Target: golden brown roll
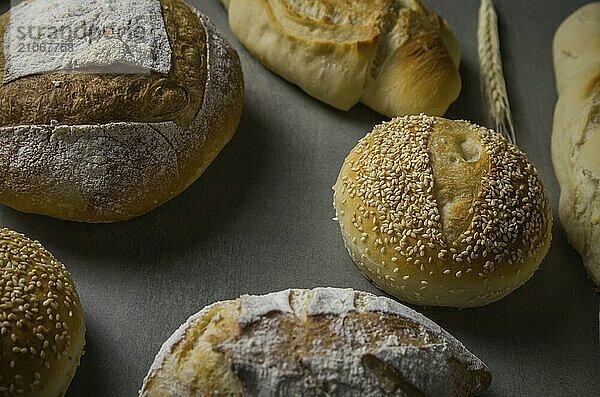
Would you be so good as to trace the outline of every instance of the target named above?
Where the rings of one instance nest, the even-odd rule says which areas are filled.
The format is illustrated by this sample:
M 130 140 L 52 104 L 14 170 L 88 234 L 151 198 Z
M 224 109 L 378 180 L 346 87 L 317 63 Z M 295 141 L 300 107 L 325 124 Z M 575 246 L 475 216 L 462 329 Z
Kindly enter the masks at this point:
M 342 396 L 346 397 L 421 396 L 454 397 L 475 395 L 486 389 L 491 381 L 491 375 L 485 364 L 470 352 L 457 340 L 426 317 L 390 299 L 348 289 L 317 288 L 312 290 L 288 290 L 260 296 L 243 296 L 237 300 L 219 302 L 206 307 L 191 317 L 165 342 L 151 367 L 140 392 L 140 397 L 245 396 Z
M 466 122 L 420 115 L 398 118 L 377 126 L 358 143 L 345 160 L 334 188 L 334 205 L 346 247 L 361 271 L 378 286 L 401 300 L 422 305 L 465 307 L 481 306 L 503 298 L 531 277 L 548 251 L 551 239 L 552 216 L 543 185 L 534 167 L 520 150 L 494 131 Z
M 242 44 L 264 65 L 287 80 L 299 86 L 310 95 L 338 109 L 347 110 L 359 102 L 363 103 L 378 112 L 390 117 L 423 112 L 436 115 L 443 115 L 449 106 L 459 95 L 461 82 L 458 68 L 460 53 L 455 37 L 447 23 L 419 0 L 221 0 L 228 9 L 230 27 Z
M 21 211 L 42 214 L 69 220 L 92 222 L 109 222 L 129 219 L 147 212 L 178 195 L 200 176 L 235 133 L 241 114 L 243 91 L 242 69 L 236 52 L 219 34 L 209 19 L 181 0 L 139 0 L 124 2 L 80 2 L 76 0 L 47 0 L 20 3 L 0 18 L 0 202 Z M 25 34 L 30 26 L 46 27 L 41 39 Z M 52 37 L 50 28 L 63 32 L 65 36 Z M 78 30 L 82 26 L 88 26 L 90 30 Z
M 0 396 L 5 397 L 23 396 L 28 397 L 59 397 L 64 395 L 77 369 L 84 346 L 85 325 L 80 303 L 73 281 L 66 268 L 36 241 L 32 241 L 21 234 L 2 228 L 0 234 Z

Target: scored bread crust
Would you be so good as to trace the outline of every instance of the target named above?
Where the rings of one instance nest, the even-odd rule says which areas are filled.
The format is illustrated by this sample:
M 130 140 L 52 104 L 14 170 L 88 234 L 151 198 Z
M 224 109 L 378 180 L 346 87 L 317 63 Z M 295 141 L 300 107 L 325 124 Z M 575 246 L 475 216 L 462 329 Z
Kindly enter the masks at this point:
M 207 307 L 193 316 L 164 343 L 152 365 L 140 391 L 141 397 L 226 395 L 235 396 L 277 395 L 402 396 L 409 395 L 464 396 L 477 394 L 489 386 L 491 376 L 485 365 L 452 336 L 424 316 L 390 299 L 348 289 L 318 288 L 312 290 L 288 290 L 261 296 L 244 296 L 234 301 L 220 302 Z
M 600 112 L 600 33 L 597 28 L 600 21 L 600 2 L 594 2 L 582 7 L 566 18 L 557 31 L 554 38 L 553 53 L 559 98 L 555 108 L 552 138 L 552 157 L 555 170 L 561 189 L 559 208 L 560 219 L 568 234 L 570 242 L 579 253 L 590 276 L 596 286 L 600 286 L 600 204 Z
M 376 0 L 372 1 L 306 0 L 221 0 L 228 9 L 230 27 L 243 45 L 267 67 L 320 100 L 334 107 L 345 110 L 360 102 L 387 116 L 423 113 L 441 116 L 458 96 L 461 84 L 458 66 L 460 55 L 454 35 L 444 20 L 417 0 Z
M 67 269 L 59 262 L 38 242 L 30 240 L 23 235 L 0 227 L 0 292 L 3 299 L 0 305 L 0 397 L 12 397 L 16 395 L 27 397 L 63 397 L 77 369 L 85 344 L 85 323 L 79 298 L 73 281 Z
M 358 143 L 345 160 L 334 188 L 334 205 L 346 248 L 359 269 L 380 288 L 400 299 L 415 304 L 431 306 L 469 307 L 480 306 L 499 300 L 523 284 L 534 274 L 549 248 L 551 237 L 552 215 L 542 182 L 533 166 L 522 152 L 496 132 L 464 121 L 455 121 L 421 115 L 397 118 L 377 126 Z
M 161 77 L 152 74 L 131 82 L 132 76 L 122 77 L 122 84 L 130 84 L 134 92 L 141 87 L 154 87 L 156 96 L 140 99 L 137 94 L 131 95 L 123 87 L 115 92 L 125 96 L 113 104 L 115 122 L 103 123 L 103 119 L 111 116 L 109 107 L 88 113 L 42 124 L 8 124 L 0 128 L 0 202 L 21 211 L 47 215 L 62 219 L 90 222 L 111 222 L 129 219 L 148 212 L 179 194 L 200 176 L 234 134 L 240 119 L 243 97 L 243 77 L 240 62 L 236 52 L 220 35 L 209 19 L 181 0 L 160 0 L 166 15 L 179 7 L 187 8 L 190 14 L 174 13 L 182 18 L 171 20 L 186 29 L 199 26 L 197 46 L 201 49 L 201 77 L 195 82 L 202 87 L 193 88 L 194 83 L 186 84 L 186 68 L 174 65 L 171 72 L 183 71 L 181 76 Z M 78 73 L 68 74 L 60 73 L 46 78 L 56 77 L 64 84 L 82 79 Z M 148 115 L 145 107 L 136 105 L 137 101 L 155 101 L 159 113 Z M 182 48 L 181 60 L 174 56 L 174 62 L 187 62 L 186 56 L 193 58 L 189 45 Z M 90 76 L 92 82 L 109 78 L 108 89 L 114 82 L 114 76 Z M 190 90 L 180 104 L 177 92 L 183 86 Z M 101 100 L 98 96 L 89 105 L 99 104 Z M 123 111 L 119 106 L 131 107 L 131 112 Z M 171 43 L 180 36 L 169 37 Z
M 50 125 L 55 119 L 64 125 L 103 124 L 118 122 L 155 122 L 174 121 L 178 124 L 187 127 L 195 118 L 202 104 L 207 74 L 206 33 L 194 10 L 181 0 L 158 0 L 160 5 L 171 52 L 169 74 L 155 73 L 112 74 L 88 73 L 84 71 L 47 73 L 24 76 L 7 84 L 0 84 L 0 117 L 0 127 L 24 125 Z M 0 52 L 4 50 L 5 38 L 7 46 L 16 39 L 5 35 L 11 16 L 10 11 L 0 16 Z M 5 64 L 5 54 L 0 59 L 0 80 L 3 79 Z

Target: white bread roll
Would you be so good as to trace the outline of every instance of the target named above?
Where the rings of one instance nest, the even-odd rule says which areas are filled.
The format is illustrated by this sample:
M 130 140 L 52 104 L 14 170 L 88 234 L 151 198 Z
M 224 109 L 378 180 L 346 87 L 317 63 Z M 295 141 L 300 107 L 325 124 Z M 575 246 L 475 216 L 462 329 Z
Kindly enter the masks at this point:
M 600 287 L 600 205 L 600 2 L 593 2 L 576 11 L 563 22 L 555 34 L 553 52 L 559 98 L 555 109 L 552 139 L 552 157 L 557 177 L 561 187 L 560 204 L 560 219 L 568 234 L 571 243 L 582 257 L 584 264 L 594 283 Z
M 600 45 L 600 2 L 592 2 L 583 6 L 574 12 L 562 22 L 555 34 L 553 42 L 553 51 L 557 88 L 560 95 L 565 87 L 584 69 L 588 66 L 599 63 Z
M 84 346 L 85 325 L 79 298 L 72 279 L 66 268 L 36 241 L 32 241 L 21 234 L 2 228 L 0 232 L 0 321 L 0 397 L 60 397 L 64 395 L 77 369 Z
M 345 160 L 334 188 L 334 205 L 346 248 L 361 271 L 380 288 L 400 299 L 414 304 L 463 308 L 485 305 L 503 298 L 528 280 L 535 272 L 548 251 L 551 240 L 552 214 L 542 182 L 534 167 L 517 147 L 492 130 L 466 122 L 420 115 L 397 118 L 377 126 L 358 143 Z
M 469 396 L 483 392 L 491 382 L 491 375 L 485 365 L 452 336 L 424 316 L 390 299 L 348 289 L 318 288 L 313 290 L 288 290 L 261 296 L 245 296 L 233 301 L 218 302 L 205 308 L 190 318 L 165 342 L 151 367 L 140 392 L 141 397 L 243 396 L 344 396 L 348 397 L 409 396 Z
M 441 116 L 458 96 L 461 85 L 458 67 L 460 55 L 455 37 L 446 22 L 418 0 L 352 0 L 221 0 L 228 9 L 230 27 L 241 42 L 264 65 L 318 99 L 334 107 L 345 110 L 360 102 L 387 116 L 424 113 Z
M 92 222 L 108 222 L 124 220 L 146 213 L 176 196 L 200 176 L 235 133 L 241 114 L 243 91 L 242 69 L 236 52 L 218 33 L 210 20 L 181 0 L 132 0 L 128 2 L 63 0 L 37 0 L 21 3 L 0 17 L 0 176 L 0 202 L 21 211 L 42 214 L 69 220 Z M 81 25 L 85 21 L 90 30 L 82 40 L 74 42 L 73 49 L 47 46 L 54 52 L 42 53 L 33 51 L 43 40 L 23 38 L 21 29 L 31 24 L 58 29 Z M 123 36 L 97 37 L 93 27 L 101 28 L 102 32 L 114 25 L 114 32 L 124 30 Z M 27 42 L 33 50 L 25 55 L 18 49 Z M 144 35 L 139 39 L 134 37 L 138 30 Z

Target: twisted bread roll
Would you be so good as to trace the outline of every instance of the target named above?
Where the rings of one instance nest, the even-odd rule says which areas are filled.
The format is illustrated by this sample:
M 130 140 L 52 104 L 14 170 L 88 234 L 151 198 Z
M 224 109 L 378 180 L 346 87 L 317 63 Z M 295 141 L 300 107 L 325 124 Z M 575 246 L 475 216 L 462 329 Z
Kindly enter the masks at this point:
M 552 139 L 552 157 L 557 177 L 561 187 L 560 204 L 560 218 L 569 236 L 569 240 L 582 257 L 586 268 L 596 285 L 600 286 L 600 196 L 600 12 L 600 2 L 593 2 L 579 9 L 569 16 L 558 29 L 554 38 L 553 53 L 559 99 L 555 109 Z
M 243 296 L 237 300 L 220 302 L 209 306 L 190 318 L 165 342 L 151 367 L 140 392 L 141 397 L 177 396 L 182 397 L 219 395 L 226 396 L 403 396 L 469 396 L 485 390 L 491 381 L 491 376 L 485 365 L 459 342 L 433 322 L 416 312 L 390 299 L 356 291 L 331 288 L 319 288 L 312 290 L 288 290 L 261 296 Z
M 551 239 L 552 215 L 542 182 L 533 166 L 521 151 L 496 132 L 464 121 L 455 121 L 421 115 L 397 118 L 377 126 L 358 143 L 345 160 L 334 188 L 334 205 L 346 247 L 360 270 L 380 288 L 402 300 L 421 305 L 464 307 L 481 306 L 503 298 L 531 277 L 548 251 Z
M 20 211 L 43 214 L 63 219 L 90 222 L 110 222 L 128 219 L 148 212 L 179 194 L 200 176 L 234 134 L 240 118 L 243 92 L 243 78 L 238 56 L 207 18 L 181 0 L 137 0 L 129 2 L 81 2 L 74 0 L 40 0 L 20 3 L 0 18 L 0 173 L 0 201 Z M 85 15 L 91 15 L 91 23 L 101 24 L 102 32 L 118 20 L 124 24 L 126 36 L 84 40 L 78 44 L 84 51 L 44 55 L 36 53 L 23 60 L 18 48 L 22 44 L 19 27 L 30 18 L 36 18 L 36 22 L 56 28 L 81 24 Z M 136 61 L 130 56 L 136 45 L 140 47 L 138 57 L 145 62 L 158 62 L 155 69 L 121 73 L 119 68 Z M 137 24 L 129 18 L 143 18 L 154 14 L 153 25 Z M 45 60 L 58 62 L 55 69 L 45 70 Z M 130 38 L 140 29 L 151 37 Z M 143 5 L 153 8 L 139 12 Z
M 22 235 L 3 228 L 0 231 L 0 329 L 0 396 L 5 397 L 21 396 L 26 397 L 59 397 L 64 395 L 79 364 L 80 357 L 83 353 L 85 326 L 79 298 L 70 275 L 63 265 L 58 261 L 36 241 L 32 241 Z
M 460 54 L 454 35 L 445 21 L 417 0 L 354 0 L 350 1 L 332 0 L 221 0 L 228 9 L 231 29 L 246 48 L 263 64 L 318 99 L 334 107 L 345 110 L 360 102 L 385 115 L 393 116 L 423 112 L 441 116 L 458 96 L 461 84 L 458 69 Z

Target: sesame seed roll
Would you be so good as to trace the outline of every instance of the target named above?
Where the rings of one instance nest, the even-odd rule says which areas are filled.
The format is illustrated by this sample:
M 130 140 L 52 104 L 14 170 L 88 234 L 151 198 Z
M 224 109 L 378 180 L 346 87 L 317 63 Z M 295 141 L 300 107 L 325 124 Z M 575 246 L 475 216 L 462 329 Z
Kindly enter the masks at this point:
M 1 227 L 0 236 L 0 396 L 58 397 L 64 395 L 79 364 L 79 360 L 83 352 L 85 327 L 79 299 L 69 272 L 39 242 L 31 240 L 22 235 Z
M 527 281 L 533 274 L 548 251 L 551 239 L 552 214 L 543 185 L 534 167 L 517 147 L 492 130 L 466 122 L 421 115 L 397 118 L 377 126 L 357 144 L 345 160 L 334 189 L 334 206 L 347 250 L 364 275 L 385 291 L 404 301 L 426 306 L 474 307 L 488 304 L 504 297 Z

